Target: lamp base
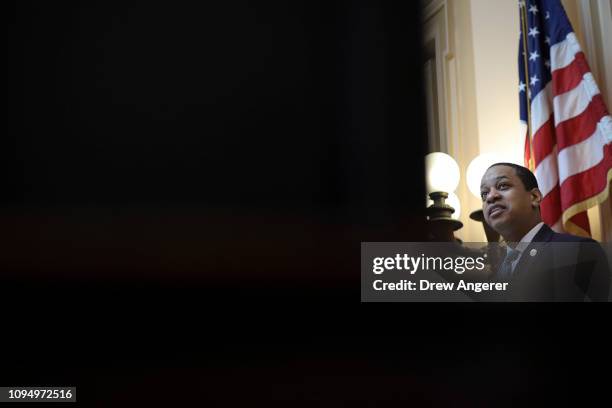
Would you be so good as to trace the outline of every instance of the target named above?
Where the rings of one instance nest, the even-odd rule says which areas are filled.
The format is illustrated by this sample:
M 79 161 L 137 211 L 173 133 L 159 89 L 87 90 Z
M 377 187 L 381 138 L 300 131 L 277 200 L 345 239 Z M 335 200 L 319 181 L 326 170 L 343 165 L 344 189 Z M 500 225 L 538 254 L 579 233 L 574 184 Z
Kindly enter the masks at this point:
M 438 241 L 449 241 L 451 242 L 456 240 L 453 233 L 455 231 L 462 228 L 463 224 L 461 221 L 453 219 L 451 216 L 455 209 L 451 206 L 445 203 L 445 199 L 449 197 L 446 192 L 433 192 L 429 194 L 434 203 L 430 206 L 427 209 L 428 222 L 430 226 L 430 230 L 433 240 Z

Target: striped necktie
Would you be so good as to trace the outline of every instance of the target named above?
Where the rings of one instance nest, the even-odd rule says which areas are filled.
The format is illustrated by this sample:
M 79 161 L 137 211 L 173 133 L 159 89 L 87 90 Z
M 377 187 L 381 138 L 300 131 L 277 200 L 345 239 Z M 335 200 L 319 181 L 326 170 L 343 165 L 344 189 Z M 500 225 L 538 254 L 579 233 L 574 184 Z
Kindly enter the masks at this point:
M 499 269 L 498 274 L 498 278 L 501 280 L 510 280 L 512 276 L 512 263 L 520 256 L 521 252 L 515 249 L 509 249 L 504 260 Z

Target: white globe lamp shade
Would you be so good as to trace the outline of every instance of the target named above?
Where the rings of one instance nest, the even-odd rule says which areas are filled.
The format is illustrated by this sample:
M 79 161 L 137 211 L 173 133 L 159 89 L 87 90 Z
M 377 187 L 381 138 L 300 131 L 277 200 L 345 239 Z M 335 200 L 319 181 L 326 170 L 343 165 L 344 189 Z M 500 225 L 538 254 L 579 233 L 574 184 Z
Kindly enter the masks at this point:
M 450 216 L 454 219 L 458 219 L 460 218 L 461 210 L 461 205 L 458 196 L 454 193 L 449 193 L 449 195 L 447 199 L 446 198 L 446 203 L 455 209 L 454 213 Z
M 480 199 L 480 188 L 482 177 L 486 171 L 491 165 L 500 161 L 499 157 L 492 153 L 485 153 L 474 158 L 468 166 L 466 174 L 467 184 L 469 191 L 476 197 Z
M 440 152 L 434 152 L 427 155 L 425 159 L 426 169 L 426 181 L 427 193 L 441 191 L 449 193 L 454 192 L 459 183 L 460 175 L 459 167 L 455 160 L 450 155 Z

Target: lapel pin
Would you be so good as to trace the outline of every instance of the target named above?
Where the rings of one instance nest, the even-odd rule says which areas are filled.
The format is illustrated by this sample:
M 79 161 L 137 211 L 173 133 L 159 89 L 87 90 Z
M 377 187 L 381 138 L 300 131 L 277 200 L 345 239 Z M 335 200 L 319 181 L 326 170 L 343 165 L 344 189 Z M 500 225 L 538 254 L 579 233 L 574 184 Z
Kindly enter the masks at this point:
M 535 249 L 531 249 L 529 255 L 530 253 L 531 258 L 532 257 L 536 256 L 537 252 L 537 250 Z

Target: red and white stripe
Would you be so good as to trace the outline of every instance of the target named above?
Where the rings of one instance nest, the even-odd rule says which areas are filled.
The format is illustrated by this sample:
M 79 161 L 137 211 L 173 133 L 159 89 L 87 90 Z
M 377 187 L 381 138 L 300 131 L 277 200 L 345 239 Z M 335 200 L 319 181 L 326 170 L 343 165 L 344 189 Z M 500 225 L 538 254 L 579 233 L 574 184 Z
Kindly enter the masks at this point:
M 551 60 L 552 80 L 533 99 L 531 105 L 531 133 L 536 177 L 544 197 L 541 205 L 543 221 L 559 231 L 565 230 L 574 233 L 591 234 L 585 210 L 596 201 L 604 201 L 612 171 L 612 121 L 574 33 L 570 33 L 565 40 L 551 47 Z

